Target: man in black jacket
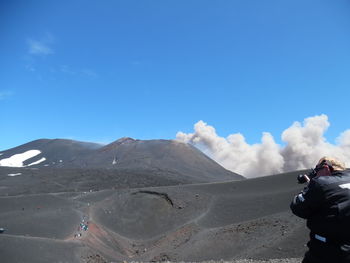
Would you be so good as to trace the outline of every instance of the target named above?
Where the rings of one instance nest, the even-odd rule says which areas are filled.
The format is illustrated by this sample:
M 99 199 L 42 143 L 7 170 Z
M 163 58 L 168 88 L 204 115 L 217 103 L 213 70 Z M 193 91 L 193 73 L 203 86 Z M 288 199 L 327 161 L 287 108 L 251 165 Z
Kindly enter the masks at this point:
M 345 165 L 341 162 L 333 158 L 323 157 L 318 163 L 315 169 L 315 176 L 309 180 L 308 184 L 301 193 L 295 196 L 290 206 L 293 213 L 298 216 L 307 220 L 307 226 L 310 230 L 310 240 L 307 245 L 309 249 L 304 256 L 302 263 L 350 263 L 350 172 L 346 170 Z

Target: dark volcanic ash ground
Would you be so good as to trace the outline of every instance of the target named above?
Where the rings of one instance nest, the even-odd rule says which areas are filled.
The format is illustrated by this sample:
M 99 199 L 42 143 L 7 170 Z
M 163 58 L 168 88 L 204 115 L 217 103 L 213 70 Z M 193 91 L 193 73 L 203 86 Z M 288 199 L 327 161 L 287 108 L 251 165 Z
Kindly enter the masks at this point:
M 233 262 L 297 262 L 305 252 L 305 245 L 308 234 L 304 222 L 291 214 L 289 207 L 291 199 L 303 187 L 296 183 L 297 172 L 246 180 L 241 176 L 225 169 L 193 147 L 176 141 L 162 140 L 141 141 L 128 138 L 123 138 L 105 146 L 68 140 L 38 140 L 1 152 L 0 165 L 0 227 L 5 230 L 0 236 L 0 250 L 1 262 L 24 262 L 28 263 L 49 262 L 83 262 L 87 263 L 118 262 L 155 262 L 164 261 L 179 262 L 218 261 L 223 260 Z M 32 156 L 22 162 L 15 159 L 25 155 Z M 22 168 L 8 167 L 16 161 Z
M 304 252 L 308 234 L 304 222 L 291 214 L 289 204 L 292 198 L 302 187 L 296 183 L 296 173 L 292 173 L 239 181 L 185 185 L 134 188 L 116 189 L 107 184 L 103 176 L 94 178 L 95 188 L 74 176 L 70 189 L 63 184 L 64 173 L 55 175 L 57 180 L 43 180 L 35 169 L 22 184 L 15 181 L 25 176 L 25 168 L 4 168 L 0 169 L 1 190 L 0 205 L 0 226 L 6 229 L 0 236 L 0 254 L 3 262 L 91 262 L 149 261 L 194 261 L 223 260 L 235 262 L 279 262 L 297 262 Z M 10 172 L 23 174 L 15 177 L 7 177 Z M 30 177 L 38 179 L 35 185 L 30 183 Z

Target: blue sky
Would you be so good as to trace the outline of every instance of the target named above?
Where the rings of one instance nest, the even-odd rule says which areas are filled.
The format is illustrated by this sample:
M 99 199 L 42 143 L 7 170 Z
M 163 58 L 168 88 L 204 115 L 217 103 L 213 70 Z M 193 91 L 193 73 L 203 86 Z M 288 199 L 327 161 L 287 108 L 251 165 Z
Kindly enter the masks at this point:
M 175 139 L 177 131 L 192 132 L 194 124 L 201 120 L 216 128 L 217 133 L 224 137 L 234 133 L 242 133 L 250 144 L 259 142 L 263 132 L 270 132 L 278 142 L 283 131 L 293 123 L 314 115 L 327 114 L 331 125 L 325 136 L 331 141 L 349 127 L 350 39 L 350 2 L 346 0 L 284 0 L 217 0 L 157 0 L 53 1 L 1 0 L 0 5 L 0 125 L 1 134 L 0 151 L 39 138 L 64 138 L 107 143 L 124 136 L 140 139 Z

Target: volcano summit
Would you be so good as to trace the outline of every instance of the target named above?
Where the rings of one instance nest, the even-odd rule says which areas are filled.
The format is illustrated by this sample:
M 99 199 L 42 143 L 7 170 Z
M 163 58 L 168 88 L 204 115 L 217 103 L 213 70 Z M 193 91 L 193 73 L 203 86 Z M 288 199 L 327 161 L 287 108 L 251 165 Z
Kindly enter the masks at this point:
M 289 204 L 292 196 L 302 188 L 295 183 L 296 172 L 252 179 L 247 179 L 223 168 L 191 145 L 169 140 L 154 140 L 146 141 L 123 138 L 107 145 L 103 145 L 59 139 L 53 140 L 41 139 L 4 151 L 0 152 L 0 226 L 4 231 L 0 235 L 0 254 L 4 262 L 82 262 L 87 263 L 129 261 L 187 261 L 255 259 L 276 259 L 297 258 L 302 256 L 307 235 L 303 221 L 291 215 Z

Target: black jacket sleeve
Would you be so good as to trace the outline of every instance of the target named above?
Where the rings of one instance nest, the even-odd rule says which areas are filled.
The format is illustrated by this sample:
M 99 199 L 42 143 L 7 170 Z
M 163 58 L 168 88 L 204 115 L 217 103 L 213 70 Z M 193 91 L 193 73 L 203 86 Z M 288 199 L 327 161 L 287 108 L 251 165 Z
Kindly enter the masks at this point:
M 307 187 L 304 188 L 303 191 L 296 195 L 293 199 L 290 207 L 293 213 L 299 217 L 306 219 L 308 219 L 319 213 L 322 205 L 324 201 L 324 194 L 320 185 L 315 179 L 311 179 L 311 180 Z

